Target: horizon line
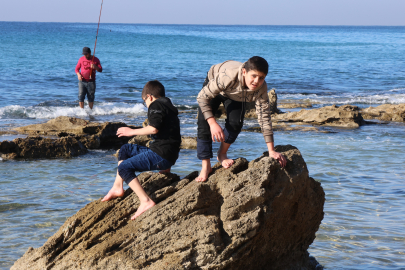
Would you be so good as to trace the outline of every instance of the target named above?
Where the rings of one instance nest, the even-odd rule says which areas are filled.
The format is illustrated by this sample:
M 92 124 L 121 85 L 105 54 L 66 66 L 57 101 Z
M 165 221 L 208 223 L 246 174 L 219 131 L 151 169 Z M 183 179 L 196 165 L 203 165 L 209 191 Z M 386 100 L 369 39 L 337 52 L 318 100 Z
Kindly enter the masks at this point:
M 107 22 L 103 22 L 105 23 L 100 22 L 100 24 L 121 24 L 144 25 L 184 25 L 207 26 L 307 26 L 305 27 L 323 26 L 334 27 L 332 26 L 341 27 L 405 27 L 405 23 L 404 25 L 366 25 L 334 24 L 210 24 L 176 23 L 125 23 Z M 59 23 L 82 24 L 97 24 L 97 22 L 61 22 L 39 21 L 0 21 L 2 23 Z

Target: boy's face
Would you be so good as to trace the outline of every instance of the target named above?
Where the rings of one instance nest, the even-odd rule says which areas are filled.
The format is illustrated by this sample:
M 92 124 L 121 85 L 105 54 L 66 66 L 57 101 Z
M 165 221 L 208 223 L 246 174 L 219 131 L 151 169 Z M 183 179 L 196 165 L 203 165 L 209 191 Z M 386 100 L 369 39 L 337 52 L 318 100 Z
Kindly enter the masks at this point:
M 248 72 L 243 68 L 242 70 L 245 82 L 245 86 L 249 88 L 250 90 L 254 91 L 258 89 L 263 85 L 266 76 L 267 75 L 262 72 L 255 70 L 251 70 Z
M 147 94 L 145 99 L 144 100 L 144 104 L 148 109 L 150 105 L 154 100 L 154 97 L 151 95 Z

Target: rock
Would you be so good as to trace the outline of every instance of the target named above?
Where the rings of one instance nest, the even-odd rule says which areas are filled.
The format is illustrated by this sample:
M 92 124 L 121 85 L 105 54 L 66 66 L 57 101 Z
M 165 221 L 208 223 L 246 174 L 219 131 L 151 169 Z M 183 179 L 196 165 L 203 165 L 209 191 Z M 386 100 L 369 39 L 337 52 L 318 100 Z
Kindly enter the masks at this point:
M 207 182 L 199 183 L 192 180 L 198 176 L 197 171 L 182 179 L 173 174 L 143 173 L 139 175 L 139 179 L 146 191 L 158 204 L 133 221 L 129 220 L 139 205 L 138 199 L 130 189 L 126 190 L 124 197 L 109 202 L 93 201 L 67 220 L 55 234 L 41 247 L 35 249 L 31 248 L 20 259 L 15 262 L 11 269 L 141 269 L 149 270 L 176 269 L 230 269 L 234 270 L 281 269 L 320 269 L 306 250 L 313 241 L 323 218 L 323 208 L 325 195 L 320 183 L 309 177 L 307 167 L 298 149 L 292 146 L 278 146 L 276 150 L 283 153 L 288 160 L 287 166 L 282 169 L 277 161 L 264 155 L 250 162 L 242 158 L 238 158 L 230 169 L 224 169 L 217 163 Z
M 30 158 L 44 158 L 67 157 L 72 157 L 87 153 L 86 147 L 79 141 L 72 137 L 65 137 L 58 139 L 54 139 L 38 137 L 29 137 L 25 138 L 19 138 L 15 139 L 11 142 L 7 141 L 0 142 L 0 147 L 3 159 Z
M 0 153 L 6 154 L 10 153 L 14 153 L 18 151 L 17 145 L 16 143 L 12 141 L 6 141 L 8 140 L 0 142 Z
M 180 149 L 197 149 L 197 141 L 196 137 L 192 137 L 182 136 L 182 143 L 181 141 Z M 127 142 L 129 143 L 136 144 L 149 147 L 149 144 L 151 141 L 150 137 L 145 135 L 138 135 L 133 137 Z M 118 158 L 119 148 L 114 155 L 114 156 Z
M 42 124 L 37 124 L 20 127 L 13 129 L 16 131 L 23 134 L 36 135 L 40 134 L 43 135 L 56 135 L 61 132 L 72 133 L 76 134 L 76 135 L 80 134 L 84 134 L 83 128 L 91 123 L 87 121 L 79 118 L 77 118 L 64 116 L 60 116 L 47 122 Z
M 364 124 L 364 120 L 359 111 L 359 107 L 350 105 L 345 105 L 338 107 L 335 105 L 331 105 L 333 106 L 328 106 L 317 109 L 307 110 L 303 109 L 297 112 L 293 112 L 275 115 L 272 116 L 272 120 L 276 121 L 295 122 L 300 122 L 317 125 L 328 126 L 342 127 L 349 128 L 358 128 L 359 126 Z
M 323 127 L 315 127 L 302 124 L 298 123 L 298 124 L 283 123 L 279 123 L 275 122 L 276 123 L 272 123 L 272 127 L 273 131 L 309 131 L 313 132 L 330 133 L 337 133 L 334 131 L 328 130 Z M 262 131 L 260 127 L 248 127 L 250 128 L 243 129 L 241 130 L 247 132 L 251 132 L 262 133 Z
M 129 138 L 130 137 L 119 137 L 116 135 L 118 128 L 122 127 L 126 127 L 128 126 L 124 123 L 119 123 L 121 122 L 115 123 L 107 122 L 102 124 L 99 128 L 97 133 L 96 134 L 100 139 L 100 148 L 106 149 L 117 148 L 121 147 L 124 144 L 128 142 Z
M 182 136 L 182 139 L 180 149 L 197 149 L 197 141 L 196 137 L 192 137 Z
M 182 140 L 181 144 L 180 149 L 197 149 L 197 142 L 196 137 L 192 137 L 182 136 Z M 127 142 L 129 143 L 136 144 L 144 146 L 149 146 L 151 139 L 149 136 L 143 135 L 138 135 L 133 137 Z
M 90 149 L 95 149 L 100 148 L 105 149 L 118 148 L 122 145 L 128 142 L 129 138 L 127 137 L 117 137 L 116 133 L 119 127 L 127 127 L 126 123 L 116 122 L 106 122 L 104 123 L 90 122 L 79 118 L 60 116 L 45 123 L 32 125 L 17 128 L 14 130 L 22 134 L 39 135 L 37 134 L 46 135 L 56 135 L 60 137 L 72 136 L 84 143 Z M 138 127 L 131 127 L 132 128 L 140 128 Z
M 278 104 L 278 108 L 288 109 L 299 108 L 311 108 L 313 107 L 312 104 L 308 103 L 284 103 L 282 104 Z
M 17 157 L 19 156 L 15 153 L 13 153 L 1 154 L 0 152 L 1 156 L 0 154 L 1 159 L 6 160 L 11 160 L 19 158 Z
M 96 149 L 100 148 L 100 138 L 96 135 L 80 135 L 70 134 L 65 132 L 61 132 L 56 135 L 59 137 L 68 137 L 70 136 L 75 138 L 75 139 L 80 141 L 87 149 Z
M 146 135 L 137 135 L 133 137 L 128 141 L 128 143 L 141 145 L 143 146 L 147 146 L 148 142 L 152 139 L 148 136 Z
M 385 104 L 375 107 L 371 107 L 364 109 L 361 110 L 361 113 L 364 119 L 375 119 L 385 121 L 391 121 L 404 122 L 405 120 L 405 104 L 399 104 L 395 105 L 391 104 Z

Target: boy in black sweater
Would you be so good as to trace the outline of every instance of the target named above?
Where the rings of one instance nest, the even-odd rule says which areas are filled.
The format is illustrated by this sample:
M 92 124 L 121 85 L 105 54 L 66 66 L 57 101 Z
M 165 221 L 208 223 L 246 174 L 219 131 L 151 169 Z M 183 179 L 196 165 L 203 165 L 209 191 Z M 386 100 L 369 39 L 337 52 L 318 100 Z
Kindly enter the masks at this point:
M 174 165 L 179 155 L 181 140 L 180 129 L 180 125 L 178 117 L 178 110 L 174 107 L 169 98 L 165 98 L 165 91 L 164 87 L 160 82 L 156 81 L 149 81 L 144 87 L 142 93 L 142 98 L 148 109 L 148 114 L 149 126 L 138 129 L 132 129 L 128 127 L 122 127 L 117 130 L 118 137 L 124 136 L 149 135 L 154 139 L 150 144 L 149 148 L 147 147 L 134 144 L 126 144 L 122 146 L 119 152 L 119 157 L 118 168 L 116 178 L 113 186 L 106 196 L 101 201 L 107 201 L 124 195 L 123 184 L 124 180 L 140 199 L 140 205 L 136 212 L 131 218 L 133 220 L 147 210 L 156 204 L 146 193 L 140 184 L 136 176 L 135 172 L 155 170 L 161 170 L 161 172 L 170 172 L 170 168 Z

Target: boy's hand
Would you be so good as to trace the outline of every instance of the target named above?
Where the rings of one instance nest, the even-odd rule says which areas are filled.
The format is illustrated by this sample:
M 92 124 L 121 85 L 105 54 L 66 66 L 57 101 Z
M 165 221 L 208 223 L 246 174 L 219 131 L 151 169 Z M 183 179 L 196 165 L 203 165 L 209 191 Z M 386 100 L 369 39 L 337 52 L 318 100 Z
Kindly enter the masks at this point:
M 129 136 L 133 136 L 133 132 L 134 130 L 128 127 L 122 127 L 118 129 L 116 135 L 118 135 L 118 137 Z
M 275 151 L 269 151 L 269 157 L 271 157 L 275 159 L 280 163 L 281 167 L 285 167 L 287 163 L 287 159 L 281 154 Z
M 223 142 L 225 139 L 224 133 L 221 127 L 216 121 L 214 117 L 212 117 L 207 119 L 208 124 L 209 124 L 213 142 L 217 141 L 218 142 Z
M 79 73 L 77 73 L 78 79 L 80 81 L 82 81 L 82 77 L 83 78 L 81 74 Z

